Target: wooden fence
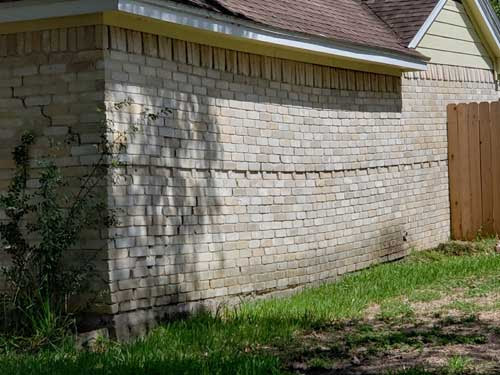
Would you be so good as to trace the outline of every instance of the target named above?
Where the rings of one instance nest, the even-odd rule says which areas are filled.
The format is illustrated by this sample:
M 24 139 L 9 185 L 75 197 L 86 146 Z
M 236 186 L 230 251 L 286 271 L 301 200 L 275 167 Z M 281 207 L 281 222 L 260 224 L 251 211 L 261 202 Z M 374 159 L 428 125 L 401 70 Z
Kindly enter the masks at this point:
M 448 129 L 449 173 L 451 213 L 451 226 L 452 238 L 462 240 L 472 240 L 480 233 L 487 235 L 500 234 L 500 102 L 486 103 L 488 102 L 452 105 L 448 105 Z

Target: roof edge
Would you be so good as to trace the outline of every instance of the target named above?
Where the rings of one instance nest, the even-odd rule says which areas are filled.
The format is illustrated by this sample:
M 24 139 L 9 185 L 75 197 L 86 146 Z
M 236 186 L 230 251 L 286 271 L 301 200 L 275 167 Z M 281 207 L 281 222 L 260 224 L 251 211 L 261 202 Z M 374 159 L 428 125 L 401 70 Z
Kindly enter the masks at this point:
M 482 21 L 480 27 L 489 34 L 490 39 L 494 42 L 496 49 L 497 57 L 500 57 L 500 21 L 497 16 L 488 0 L 464 0 L 465 5 L 473 7 L 477 14 L 481 19 L 478 21 Z M 440 0 L 432 12 L 408 46 L 410 48 L 417 48 L 419 44 L 446 4 L 448 0 Z
M 438 16 L 444 7 L 448 0 L 440 0 L 436 5 L 431 13 L 426 20 L 417 33 L 411 41 L 408 46 L 410 48 L 416 48 L 427 32 Z
M 489 1 L 485 0 L 472 0 L 471 2 L 476 6 L 485 21 L 488 31 L 492 39 L 496 42 L 497 52 L 500 52 L 500 21 Z M 500 58 L 500 53 L 496 56 Z
M 400 68 L 404 70 L 426 70 L 427 59 L 423 56 L 420 58 L 378 48 L 371 48 L 348 43 L 337 42 L 330 39 L 273 28 L 249 21 L 239 19 L 235 17 L 208 12 L 189 6 L 184 6 L 176 3 L 154 0 L 119 0 L 118 10 L 124 12 L 208 31 L 219 33 L 235 37 L 317 53 L 321 53 L 332 56 Z
M 73 0 L 69 1 L 53 0 L 31 0 L 33 1 L 0 4 L 0 23 L 4 22 L 27 21 L 47 18 L 80 15 L 97 12 L 116 11 L 198 29 L 203 31 L 219 33 L 230 37 L 262 43 L 350 60 L 395 68 L 405 71 L 427 70 L 427 61 L 425 57 L 414 56 L 376 47 L 372 48 L 348 43 L 334 41 L 330 39 L 273 28 L 234 17 L 215 13 L 167 1 L 151 0 Z

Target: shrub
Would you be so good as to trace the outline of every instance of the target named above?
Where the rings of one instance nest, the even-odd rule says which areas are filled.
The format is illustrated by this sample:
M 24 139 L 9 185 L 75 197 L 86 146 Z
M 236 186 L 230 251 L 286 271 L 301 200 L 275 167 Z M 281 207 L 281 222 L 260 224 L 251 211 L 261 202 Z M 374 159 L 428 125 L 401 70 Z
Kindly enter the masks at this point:
M 22 135 L 20 144 L 12 151 L 16 167 L 15 172 L 7 192 L 0 196 L 0 207 L 7 219 L 0 223 L 0 250 L 8 255 L 11 264 L 2 270 L 7 284 L 7 291 L 3 296 L 3 329 L 11 333 L 40 338 L 39 342 L 52 341 L 73 324 L 73 312 L 69 304 L 70 299 L 89 290 L 91 278 L 96 275 L 93 266 L 93 256 L 79 256 L 77 265 L 67 262 L 68 255 L 76 248 L 84 231 L 93 230 L 97 232 L 115 223 L 115 213 L 107 208 L 104 185 L 110 168 L 122 167 L 123 163 L 118 161 L 119 155 L 125 151 L 128 133 L 138 131 L 138 125 L 143 125 L 171 113 L 166 108 L 158 113 L 143 112 L 142 122 L 130 126 L 129 130 L 120 132 L 108 121 L 103 122 L 101 141 L 97 146 L 97 161 L 89 166 L 86 174 L 79 177 L 65 177 L 62 171 L 49 156 L 38 160 L 31 160 L 29 151 L 35 140 L 34 134 L 28 131 Z M 122 111 L 133 102 L 128 100 L 114 105 L 113 110 Z M 33 178 L 32 164 L 36 166 L 37 183 L 33 189 L 29 183 Z
M 492 5 L 499 18 L 500 18 L 500 0 L 491 0 Z

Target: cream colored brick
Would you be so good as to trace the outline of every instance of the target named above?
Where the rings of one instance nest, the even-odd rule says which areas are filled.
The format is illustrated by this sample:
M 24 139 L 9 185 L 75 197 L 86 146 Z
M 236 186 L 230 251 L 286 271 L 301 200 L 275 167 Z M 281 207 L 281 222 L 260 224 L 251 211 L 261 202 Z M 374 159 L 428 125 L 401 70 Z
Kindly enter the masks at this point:
M 171 117 L 143 126 L 129 141 L 127 167 L 117 171 L 114 185 L 107 188 L 109 207 L 122 207 L 120 224 L 108 232 L 113 236 L 105 257 L 111 291 L 115 292 L 108 307 L 113 313 L 122 312 L 115 320 L 140 327 L 166 313 L 245 293 L 284 291 L 291 286 L 317 283 L 380 261 L 395 259 L 412 247 L 432 246 L 449 236 L 449 207 L 447 174 L 446 105 L 453 101 L 499 100 L 493 84 L 404 78 L 402 82 L 402 94 L 376 91 L 361 95 L 355 91 L 322 89 L 259 79 L 171 61 L 171 56 L 158 59 L 113 50 L 101 52 L 102 65 L 88 64 L 71 55 L 41 59 L 33 68 L 32 61 L 16 68 L 23 80 L 9 69 L 0 72 L 0 111 L 0 133 L 12 138 L 12 126 L 8 131 L 1 129 L 14 120 L 16 129 L 35 124 L 45 127 L 50 121 L 42 115 L 50 112 L 54 127 L 44 132 L 49 137 L 63 137 L 71 126 L 87 142 L 97 135 L 94 125 L 102 120 L 92 112 L 97 104 L 132 98 L 135 103 L 126 114 L 106 114 L 122 130 L 147 107 L 158 110 L 165 104 L 174 111 Z M 86 143 L 72 146 L 80 162 L 90 162 L 96 158 L 96 147 Z M 13 165 L 0 159 L 0 189 L 11 174 L 1 171 Z M 20 118 L 17 113 L 25 109 L 19 96 L 33 107 Z M 408 232 L 408 242 L 403 242 L 403 232 Z M 65 106 L 72 109 L 66 118 Z

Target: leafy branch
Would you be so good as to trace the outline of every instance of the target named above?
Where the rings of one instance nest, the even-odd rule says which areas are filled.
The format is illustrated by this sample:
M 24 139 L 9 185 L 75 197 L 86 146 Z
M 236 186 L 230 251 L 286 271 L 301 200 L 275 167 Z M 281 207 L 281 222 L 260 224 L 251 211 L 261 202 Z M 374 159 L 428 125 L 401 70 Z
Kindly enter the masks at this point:
M 163 109 L 158 112 L 143 111 L 139 123 L 128 125 L 128 131 L 119 131 L 113 120 L 103 120 L 100 141 L 96 146 L 97 161 L 87 166 L 88 173 L 78 177 L 67 177 L 51 158 L 47 157 L 40 160 L 30 160 L 30 148 L 35 144 L 36 136 L 29 131 L 22 135 L 20 144 L 13 149 L 13 157 L 16 168 L 7 192 L 0 195 L 0 209 L 7 219 L 0 221 L 0 251 L 8 255 L 10 263 L 3 271 L 7 284 L 7 293 L 3 294 L 4 307 L 3 326 L 10 331 L 16 330 L 26 335 L 36 335 L 40 329 L 38 322 L 42 321 L 53 322 L 52 332 L 58 331 L 63 323 L 69 321 L 73 313 L 68 306 L 68 300 L 89 290 L 90 282 L 95 275 L 92 258 L 79 257 L 80 262 L 72 266 L 68 261 L 70 251 L 77 249 L 84 233 L 89 230 L 99 233 L 102 228 L 108 228 L 116 223 L 116 215 L 106 204 L 106 186 L 110 169 L 126 166 L 118 157 L 126 153 L 129 136 L 144 126 L 171 114 L 170 109 Z M 130 99 L 114 104 L 108 112 L 123 111 L 133 104 Z M 36 188 L 31 188 L 29 182 L 33 180 L 31 165 L 36 165 L 38 174 Z M 105 242 L 108 238 L 97 238 Z M 48 319 L 49 315 L 56 318 Z

